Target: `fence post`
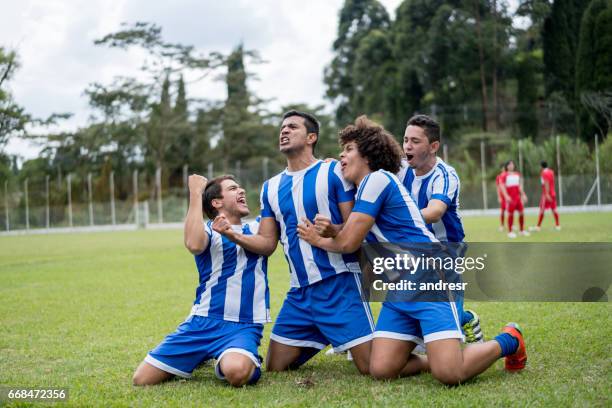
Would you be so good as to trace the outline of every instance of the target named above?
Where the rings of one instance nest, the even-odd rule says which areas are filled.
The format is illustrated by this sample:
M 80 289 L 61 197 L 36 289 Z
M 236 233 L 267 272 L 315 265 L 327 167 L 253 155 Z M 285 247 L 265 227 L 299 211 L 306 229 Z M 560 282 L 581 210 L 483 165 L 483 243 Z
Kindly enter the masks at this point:
M 269 159 L 268 157 L 264 157 L 262 163 L 263 168 L 262 169 L 263 180 L 261 181 L 265 181 L 268 180 L 268 167 Z
M 10 229 L 10 224 L 8 200 L 8 180 L 5 180 L 4 186 L 5 210 L 6 230 L 7 231 L 11 230 Z
M 487 190 L 486 179 L 486 174 L 485 151 L 485 144 L 484 140 L 481 140 L 480 146 L 481 160 L 481 167 L 482 187 L 483 201 L 484 209 L 487 210 L 488 208 Z
M 443 144 L 443 158 L 444 162 L 448 163 L 448 146 L 447 144 Z
M 90 225 L 93 226 L 94 224 L 93 204 L 92 199 L 92 177 L 91 173 L 88 173 L 87 179 L 88 193 L 88 205 L 89 217 Z
M 112 225 L 116 224 L 115 200 L 115 196 L 114 192 L 115 188 L 114 181 L 114 171 L 110 171 L 110 193 L 111 215 L 111 219 Z
M 29 180 L 27 177 L 24 182 L 25 202 L 25 212 L 26 230 L 29 230 L 30 226 L 29 221 L 29 199 L 28 186 Z
M 599 157 L 598 136 L 597 132 L 595 135 L 595 145 L 596 167 L 596 174 L 597 196 L 597 205 L 601 207 L 601 199 L 600 178 L 600 174 Z
M 560 206 L 563 206 L 563 188 L 562 179 L 561 164 L 560 143 L 560 139 L 559 135 L 556 135 L 556 150 L 557 172 L 558 180 L 559 200 Z
M 47 174 L 45 177 L 45 192 L 46 202 L 45 223 L 46 229 L 50 229 L 50 203 L 49 190 L 49 186 L 50 176 Z
M 68 206 L 69 226 L 71 229 L 73 226 L 73 216 L 72 211 L 71 190 L 71 174 L 67 174 L 67 190 Z
M 134 204 L 133 202 L 134 212 L 134 222 L 137 227 L 139 224 L 140 219 L 139 214 L 139 207 L 138 202 L 139 204 L 138 193 L 138 170 L 134 170 L 132 176 L 133 186 Z
M 163 223 L 163 215 L 162 196 L 162 192 L 161 187 L 162 189 L 161 180 L 161 167 L 156 168 L 156 178 L 157 200 L 158 223 Z
M 213 164 L 211 161 L 207 166 L 207 177 L 209 181 L 213 178 L 213 173 L 214 167 L 213 169 Z
M 520 138 L 518 141 L 518 146 L 519 164 L 519 171 L 523 176 L 524 178 L 523 164 L 522 144 L 522 140 Z
M 183 191 L 185 200 L 184 201 L 184 213 L 186 214 L 188 210 L 189 198 L 188 177 L 189 177 L 188 172 L 188 165 L 184 163 L 183 168 Z

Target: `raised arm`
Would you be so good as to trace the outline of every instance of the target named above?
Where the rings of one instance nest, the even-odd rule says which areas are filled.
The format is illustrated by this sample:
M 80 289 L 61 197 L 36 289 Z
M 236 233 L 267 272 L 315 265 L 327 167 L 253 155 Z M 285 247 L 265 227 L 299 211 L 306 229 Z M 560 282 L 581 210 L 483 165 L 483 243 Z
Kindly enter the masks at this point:
M 196 255 L 202 253 L 208 245 L 209 239 L 208 235 L 205 231 L 203 223 L 202 195 L 207 184 L 207 178 L 194 174 L 189 176 L 188 183 L 190 196 L 188 212 L 184 224 L 184 245 L 191 253 Z

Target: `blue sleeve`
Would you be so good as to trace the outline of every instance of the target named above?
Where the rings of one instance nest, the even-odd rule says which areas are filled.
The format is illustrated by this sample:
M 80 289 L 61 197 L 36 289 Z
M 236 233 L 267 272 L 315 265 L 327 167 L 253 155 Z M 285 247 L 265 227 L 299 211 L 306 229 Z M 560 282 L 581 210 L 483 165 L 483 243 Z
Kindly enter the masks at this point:
M 387 198 L 389 189 L 387 188 L 388 184 L 388 180 L 382 173 L 371 173 L 365 178 L 360 187 L 360 191 L 356 197 L 355 204 L 353 208 L 353 212 L 360 212 L 376 218 L 382 209 L 382 207 Z
M 260 200 L 261 216 L 262 218 L 267 217 L 275 217 L 274 213 L 269 203 L 268 194 L 268 181 L 267 181 L 263 184 L 260 196 Z

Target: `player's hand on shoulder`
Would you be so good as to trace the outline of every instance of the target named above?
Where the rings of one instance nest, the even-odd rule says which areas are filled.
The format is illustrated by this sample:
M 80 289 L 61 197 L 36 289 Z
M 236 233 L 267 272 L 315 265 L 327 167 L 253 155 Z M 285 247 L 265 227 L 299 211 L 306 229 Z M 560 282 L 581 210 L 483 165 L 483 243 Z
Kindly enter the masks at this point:
M 202 194 L 204 191 L 206 187 L 208 181 L 206 177 L 197 174 L 193 174 L 189 176 L 188 181 L 189 191 L 196 194 Z
M 320 236 L 332 238 L 336 236 L 337 232 L 330 218 L 327 217 L 320 214 L 317 214 L 314 219 L 314 229 Z

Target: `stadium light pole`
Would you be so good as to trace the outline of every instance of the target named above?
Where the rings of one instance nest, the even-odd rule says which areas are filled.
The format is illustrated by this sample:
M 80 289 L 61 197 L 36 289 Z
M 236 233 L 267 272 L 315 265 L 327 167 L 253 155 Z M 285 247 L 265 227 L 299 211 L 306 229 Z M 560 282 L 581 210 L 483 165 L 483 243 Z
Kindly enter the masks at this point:
M 559 135 L 556 135 L 556 153 L 557 169 L 557 173 L 559 196 L 559 202 L 560 206 L 563 206 L 563 190 L 562 179 L 561 164 L 560 143 L 560 139 Z
M 601 207 L 601 199 L 600 178 L 599 153 L 598 140 L 598 135 L 599 134 L 595 133 L 595 147 L 596 169 L 596 174 L 597 196 L 597 205 Z
M 25 212 L 26 230 L 29 230 L 30 225 L 29 222 L 29 197 L 28 186 L 29 180 L 27 177 L 24 182 L 25 202 Z
M 115 188 L 114 181 L 114 171 L 110 171 L 110 181 L 109 179 L 110 186 L 110 194 L 111 214 L 111 218 L 112 226 L 116 224 L 115 200 L 115 196 L 114 192 Z
M 87 179 L 88 193 L 88 208 L 90 224 L 92 227 L 94 224 L 93 206 L 92 197 L 92 177 L 91 173 L 88 173 Z
M 50 207 L 49 190 L 49 186 L 50 176 L 47 174 L 45 177 L 45 194 L 46 202 L 45 223 L 46 229 L 50 229 Z
M 71 229 L 73 226 L 73 215 L 72 211 L 71 190 L 71 174 L 68 174 L 67 179 L 67 190 L 68 206 L 69 226 Z
M 10 229 L 9 207 L 8 202 L 8 180 L 5 180 L 4 186 L 5 210 L 6 230 L 7 231 L 11 230 Z
M 483 200 L 484 210 L 488 209 L 487 191 L 486 180 L 486 174 L 485 151 L 485 144 L 484 140 L 481 140 L 480 146 L 481 160 L 481 170 L 482 184 L 482 188 Z

